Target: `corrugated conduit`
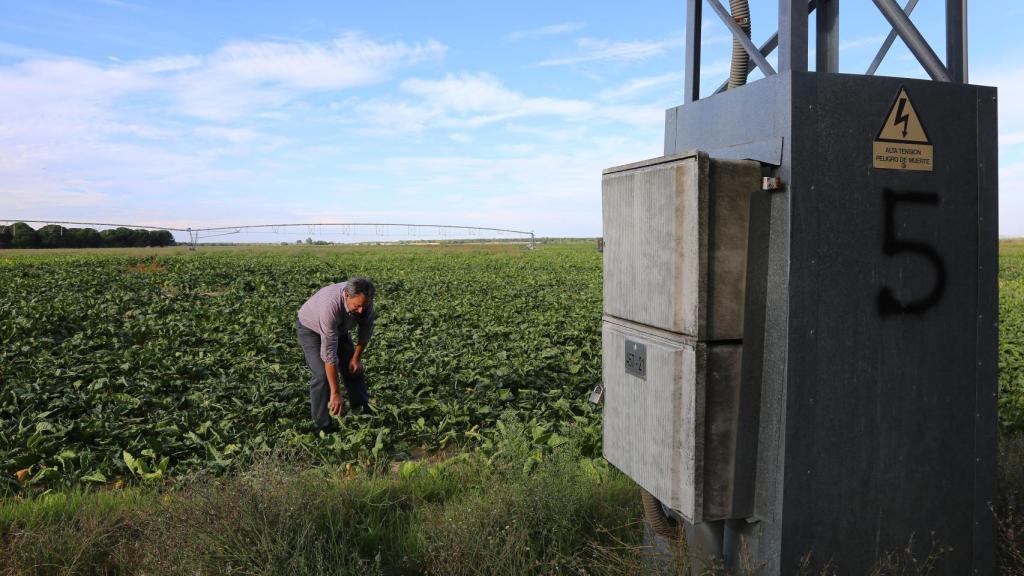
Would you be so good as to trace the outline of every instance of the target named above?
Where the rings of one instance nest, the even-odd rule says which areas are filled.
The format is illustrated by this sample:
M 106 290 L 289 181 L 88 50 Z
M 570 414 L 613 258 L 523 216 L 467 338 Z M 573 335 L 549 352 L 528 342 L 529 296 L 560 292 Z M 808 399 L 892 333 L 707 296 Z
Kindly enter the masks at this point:
M 748 76 L 750 58 L 740 42 L 734 38 L 733 42 L 730 74 L 728 90 L 745 84 Z M 733 18 L 749 39 L 751 33 L 750 11 L 747 0 L 730 0 L 730 9 Z
M 658 536 L 674 541 L 678 541 L 681 536 L 682 532 L 679 525 L 672 519 L 668 517 L 662 508 L 661 504 L 654 496 L 644 489 L 640 488 L 641 497 L 644 514 L 650 526 Z

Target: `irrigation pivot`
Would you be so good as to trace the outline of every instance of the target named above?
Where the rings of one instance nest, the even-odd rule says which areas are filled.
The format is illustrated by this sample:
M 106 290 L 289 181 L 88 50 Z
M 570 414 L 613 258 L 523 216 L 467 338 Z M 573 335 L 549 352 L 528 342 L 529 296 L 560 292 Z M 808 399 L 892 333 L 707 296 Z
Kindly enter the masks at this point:
M 351 235 L 361 229 L 373 229 L 376 236 L 386 236 L 390 230 L 400 231 L 404 229 L 409 236 L 414 236 L 420 232 L 426 233 L 435 232 L 437 236 L 443 237 L 448 234 L 462 232 L 471 237 L 482 232 L 493 232 L 501 235 L 511 234 L 528 238 L 528 247 L 533 250 L 536 242 L 534 232 L 502 228 L 444 224 L 392 223 L 366 223 L 362 222 L 342 223 L 286 223 L 207 227 L 170 227 L 129 224 L 51 220 L 45 219 L 12 219 L 0 218 L 0 223 L 13 223 L 17 222 L 50 225 L 61 225 L 92 226 L 106 228 L 119 228 L 162 230 L 187 234 L 190 249 L 196 249 L 202 239 L 238 234 L 248 230 L 269 230 L 277 235 L 292 228 L 306 228 L 310 235 L 322 233 L 323 229 L 339 229 L 343 235 Z

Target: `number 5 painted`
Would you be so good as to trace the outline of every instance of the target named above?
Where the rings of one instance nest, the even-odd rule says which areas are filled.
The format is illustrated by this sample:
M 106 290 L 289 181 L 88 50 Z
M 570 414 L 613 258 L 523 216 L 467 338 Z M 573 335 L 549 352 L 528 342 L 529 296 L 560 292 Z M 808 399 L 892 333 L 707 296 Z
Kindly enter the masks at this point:
M 909 252 L 925 258 L 930 261 L 935 270 L 936 276 L 935 282 L 929 293 L 919 300 L 905 301 L 896 298 L 889 287 L 883 287 L 878 294 L 879 313 L 884 316 L 895 314 L 921 314 L 936 304 L 942 297 L 946 284 L 946 270 L 941 258 L 933 247 L 924 243 L 898 239 L 896 233 L 895 210 L 898 203 L 912 204 L 939 205 L 940 199 L 936 193 L 912 192 L 898 193 L 886 188 L 884 192 L 885 210 L 885 236 L 883 249 L 885 254 L 890 257 Z

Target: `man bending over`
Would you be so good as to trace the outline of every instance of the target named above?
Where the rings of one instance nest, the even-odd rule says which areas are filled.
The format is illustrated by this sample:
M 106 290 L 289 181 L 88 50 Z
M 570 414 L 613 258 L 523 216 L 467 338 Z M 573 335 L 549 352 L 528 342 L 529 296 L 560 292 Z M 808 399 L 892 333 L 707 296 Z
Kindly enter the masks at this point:
M 296 326 L 298 339 L 311 375 L 309 383 L 311 412 L 317 431 L 330 433 L 339 428 L 329 415 L 341 416 L 343 409 L 338 382 L 339 371 L 346 389 L 351 407 L 363 411 L 369 410 L 367 386 L 361 357 L 373 333 L 374 317 L 373 305 L 375 286 L 368 278 L 354 277 L 347 281 L 325 286 L 308 299 L 299 310 Z M 354 324 L 358 326 L 358 339 L 354 345 L 349 333 Z

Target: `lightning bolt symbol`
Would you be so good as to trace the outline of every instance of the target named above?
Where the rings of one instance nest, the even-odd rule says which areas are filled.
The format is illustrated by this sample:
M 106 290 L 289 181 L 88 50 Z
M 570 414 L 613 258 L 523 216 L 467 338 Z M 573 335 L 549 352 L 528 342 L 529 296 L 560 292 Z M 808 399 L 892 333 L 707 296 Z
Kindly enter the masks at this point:
M 908 132 L 909 118 L 910 118 L 909 114 L 904 114 L 904 109 L 907 102 L 907 98 L 900 98 L 899 105 L 893 125 L 896 126 L 903 125 L 902 134 L 904 138 L 907 137 Z

